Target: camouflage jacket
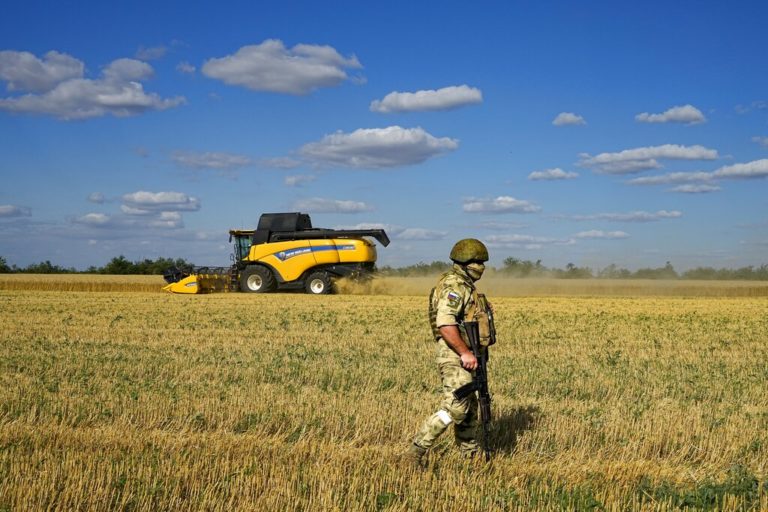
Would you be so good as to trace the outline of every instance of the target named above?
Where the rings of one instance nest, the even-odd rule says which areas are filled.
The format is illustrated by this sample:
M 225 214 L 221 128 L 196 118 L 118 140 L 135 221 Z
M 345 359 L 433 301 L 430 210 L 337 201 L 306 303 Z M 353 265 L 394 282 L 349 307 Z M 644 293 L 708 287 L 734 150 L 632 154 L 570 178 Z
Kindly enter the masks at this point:
M 459 265 L 454 264 L 452 269 L 442 275 L 437 284 L 431 291 L 429 302 L 429 318 L 435 340 L 441 339 L 438 328 L 449 325 L 457 325 L 462 329 L 461 325 L 466 316 L 473 317 L 477 302 L 477 293 L 473 281 Z

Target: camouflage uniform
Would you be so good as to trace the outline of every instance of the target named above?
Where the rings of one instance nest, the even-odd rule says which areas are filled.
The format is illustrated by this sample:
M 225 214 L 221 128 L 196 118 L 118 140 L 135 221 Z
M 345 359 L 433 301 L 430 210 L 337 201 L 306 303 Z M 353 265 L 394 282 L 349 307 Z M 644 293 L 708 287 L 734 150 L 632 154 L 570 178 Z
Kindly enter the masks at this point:
M 461 323 L 468 314 L 476 307 L 477 295 L 473 281 L 459 264 L 454 264 L 452 269 L 442 276 L 430 297 L 430 321 L 436 341 L 436 360 L 442 382 L 443 399 L 438 410 L 425 421 L 413 440 L 414 446 L 424 451 L 431 447 L 439 436 L 453 423 L 455 439 L 462 453 L 469 454 L 477 452 L 476 429 L 478 424 L 477 411 L 477 399 L 474 393 L 459 401 L 453 397 L 453 391 L 472 381 L 472 373 L 462 368 L 460 356 L 451 349 L 439 333 L 439 327 L 457 324 L 466 343 L 466 334 Z

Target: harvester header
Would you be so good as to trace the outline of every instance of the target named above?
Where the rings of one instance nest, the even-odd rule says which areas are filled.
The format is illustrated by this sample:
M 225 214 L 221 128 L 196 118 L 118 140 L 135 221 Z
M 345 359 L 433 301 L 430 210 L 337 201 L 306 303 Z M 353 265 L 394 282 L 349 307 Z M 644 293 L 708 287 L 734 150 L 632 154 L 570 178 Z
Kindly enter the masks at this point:
M 217 291 L 239 291 L 255 293 L 263 293 L 281 289 L 304 289 L 307 293 L 318 294 L 332 293 L 335 279 L 343 277 L 358 279 L 369 278 L 374 271 L 377 257 L 376 246 L 365 237 L 376 239 L 384 248 L 391 242 L 383 229 L 336 230 L 312 227 L 310 216 L 304 213 L 262 213 L 256 230 L 229 230 L 230 242 L 234 242 L 233 263 L 229 269 L 205 267 L 206 272 L 183 272 L 170 268 L 165 277 L 169 284 L 163 289 L 177 293 L 207 293 Z

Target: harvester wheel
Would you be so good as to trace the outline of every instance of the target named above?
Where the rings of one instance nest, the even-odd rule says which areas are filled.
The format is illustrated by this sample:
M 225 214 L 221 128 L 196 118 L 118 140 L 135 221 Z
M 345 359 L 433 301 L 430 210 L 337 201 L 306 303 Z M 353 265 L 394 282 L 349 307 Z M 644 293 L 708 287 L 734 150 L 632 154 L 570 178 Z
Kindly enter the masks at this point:
M 259 265 L 252 265 L 247 267 L 241 272 L 240 279 L 240 289 L 245 292 L 256 293 L 263 293 L 271 291 L 275 288 L 275 278 L 271 271 L 266 267 Z
M 307 293 L 318 295 L 333 293 L 333 284 L 328 273 L 324 271 L 317 271 L 310 274 L 305 281 L 305 289 Z

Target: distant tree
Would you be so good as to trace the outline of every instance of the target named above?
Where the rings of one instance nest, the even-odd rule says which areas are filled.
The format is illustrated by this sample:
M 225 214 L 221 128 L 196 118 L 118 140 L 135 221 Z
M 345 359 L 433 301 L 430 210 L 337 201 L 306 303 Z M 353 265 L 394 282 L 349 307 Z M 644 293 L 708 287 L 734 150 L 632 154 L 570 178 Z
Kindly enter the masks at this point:
M 733 271 L 733 279 L 742 280 L 749 280 L 754 279 L 755 273 L 753 265 L 752 266 L 744 267 L 737 269 Z
M 451 268 L 451 263 L 440 261 L 434 261 L 428 264 L 423 262 L 403 267 L 395 268 L 388 266 L 381 267 L 379 270 L 380 274 L 403 277 L 415 277 L 439 274 L 444 272 Z
M 724 268 L 716 269 L 712 267 L 697 267 L 683 273 L 681 277 L 685 279 L 712 280 L 768 280 L 768 265 L 764 264 L 759 267 L 749 266 L 736 269 L 728 269 Z
M 631 277 L 631 272 L 627 269 L 623 268 L 619 268 L 616 264 L 610 264 L 610 265 L 599 271 L 597 275 L 598 278 L 609 279 L 626 279 Z
M 99 272 L 103 274 L 122 275 L 135 274 L 135 266 L 122 255 L 119 256 L 112 258 Z
M 155 260 L 146 259 L 134 262 L 129 261 L 122 254 L 119 257 L 115 257 L 103 267 L 99 269 L 89 268 L 89 271 L 95 271 L 102 274 L 127 275 L 162 275 L 169 267 L 177 267 L 183 270 L 188 271 L 192 269 L 194 265 L 181 258 L 176 259 L 159 257 Z
M 596 277 L 606 279 L 708 279 L 731 280 L 737 279 L 744 280 L 768 280 L 768 264 L 764 264 L 759 267 L 748 266 L 737 269 L 717 269 L 710 267 L 698 267 L 679 274 L 669 261 L 663 267 L 653 268 L 641 268 L 634 272 L 612 263 L 595 274 L 589 267 L 579 267 L 572 263 L 568 263 L 564 269 L 549 268 L 541 264 L 541 260 L 533 261 L 523 260 L 513 257 L 508 257 L 503 260 L 503 266 L 497 270 L 489 266 L 487 272 L 491 275 L 497 274 L 515 277 L 548 277 L 574 279 L 587 279 Z M 417 264 L 399 268 L 388 266 L 381 267 L 379 271 L 384 275 L 406 277 L 432 275 L 442 272 L 450 268 L 450 263 L 436 261 L 429 264 L 422 262 Z
M 5 259 L 1 255 L 0 257 L 0 273 L 10 273 L 11 271 L 11 267 L 9 267 Z
M 500 272 L 517 277 L 540 277 L 546 273 L 548 269 L 542 265 L 541 260 L 535 262 L 527 260 L 523 260 L 513 257 L 508 257 L 503 260 L 503 266 Z
M 66 268 L 53 264 L 48 260 L 37 264 L 31 264 L 20 271 L 24 273 L 45 274 L 77 273 L 76 269 L 72 268 Z
M 661 273 L 664 279 L 677 279 L 679 276 L 669 261 L 667 261 Z
M 681 277 L 685 279 L 700 280 L 710 280 L 719 279 L 718 272 L 719 271 L 712 267 L 697 267 L 684 272 Z
M 633 275 L 634 278 L 643 279 L 678 279 L 678 274 L 674 269 L 670 262 L 666 262 L 665 267 L 653 268 L 642 268 L 637 270 Z
M 452 263 L 441 261 L 434 261 L 428 265 L 430 274 L 441 273 L 445 272 L 452 267 Z
M 555 276 L 560 278 L 575 279 L 586 279 L 594 277 L 591 269 L 587 267 L 578 267 L 572 263 L 567 263 L 565 270 L 558 269 L 554 271 Z

